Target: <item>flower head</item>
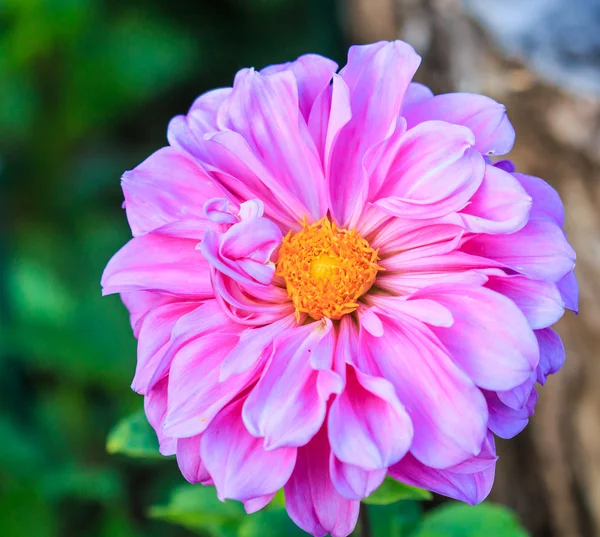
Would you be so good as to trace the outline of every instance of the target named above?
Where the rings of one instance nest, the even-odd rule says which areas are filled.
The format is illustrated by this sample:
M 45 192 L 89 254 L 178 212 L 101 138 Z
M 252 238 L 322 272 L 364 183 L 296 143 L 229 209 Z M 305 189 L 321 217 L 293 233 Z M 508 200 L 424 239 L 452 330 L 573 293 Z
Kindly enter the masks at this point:
M 578 302 L 573 252 L 562 232 L 563 208 L 557 193 L 541 179 L 517 173 L 509 161 L 492 162 L 490 157 L 508 153 L 515 138 L 503 106 L 484 96 L 458 93 L 434 96 L 429 89 L 411 81 L 421 58 L 402 41 L 351 47 L 347 64 L 340 72 L 332 61 L 313 54 L 259 71 L 239 71 L 232 86 L 200 95 L 186 115 L 173 118 L 168 129 L 169 144 L 122 177 L 127 214 L 134 238 L 110 260 L 103 277 L 104 293 L 121 293 L 140 344 L 133 388 L 145 396 L 146 415 L 158 434 L 162 454 L 176 454 L 183 475 L 193 483 L 214 484 L 219 497 L 243 501 L 249 513 L 265 506 L 282 486 L 291 518 L 312 535 L 347 536 L 355 525 L 360 502 L 388 476 L 471 503 L 482 501 L 491 489 L 496 458 L 493 435 L 509 439 L 524 428 L 537 400 L 536 386 L 561 367 L 565 354 L 559 337 L 549 327 Z

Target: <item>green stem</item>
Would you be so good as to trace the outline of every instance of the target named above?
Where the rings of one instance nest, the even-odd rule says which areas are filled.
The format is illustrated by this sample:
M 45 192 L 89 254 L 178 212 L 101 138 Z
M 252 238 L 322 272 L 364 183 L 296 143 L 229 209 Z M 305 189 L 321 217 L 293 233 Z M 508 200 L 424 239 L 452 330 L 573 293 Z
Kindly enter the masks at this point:
M 369 519 L 368 505 L 361 502 L 359 519 L 360 521 L 360 533 L 361 537 L 372 537 L 371 529 Z

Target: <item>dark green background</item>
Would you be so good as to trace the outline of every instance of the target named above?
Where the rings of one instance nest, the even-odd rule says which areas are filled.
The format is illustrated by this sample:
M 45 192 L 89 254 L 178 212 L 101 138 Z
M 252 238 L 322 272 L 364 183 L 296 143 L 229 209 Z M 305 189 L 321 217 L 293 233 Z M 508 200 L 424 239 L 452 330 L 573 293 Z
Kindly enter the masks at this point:
M 332 0 L 200 0 L 192 3 L 173 0 L 0 0 L 0 267 L 2 274 L 0 354 L 0 533 L 3 537 L 90 536 L 116 537 L 186 535 L 187 530 L 145 517 L 148 506 L 166 501 L 173 485 L 184 483 L 174 461 L 142 462 L 104 452 L 107 433 L 117 420 L 140 407 L 142 399 L 129 389 L 135 363 L 135 346 L 126 313 L 118 297 L 100 298 L 100 275 L 108 259 L 130 236 L 122 204 L 119 176 L 166 143 L 166 127 L 171 116 L 185 112 L 197 95 L 216 86 L 230 85 L 238 68 L 290 60 L 305 52 L 320 52 L 343 63 L 346 47 Z

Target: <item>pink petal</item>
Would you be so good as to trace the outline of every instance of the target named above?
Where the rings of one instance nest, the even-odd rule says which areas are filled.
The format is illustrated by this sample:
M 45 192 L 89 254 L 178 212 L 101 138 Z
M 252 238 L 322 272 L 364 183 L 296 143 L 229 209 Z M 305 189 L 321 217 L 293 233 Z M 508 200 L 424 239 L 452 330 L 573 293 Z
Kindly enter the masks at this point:
M 351 47 L 348 56 L 348 63 L 340 73 L 350 90 L 351 100 L 352 118 L 342 129 L 336 142 L 332 157 L 331 175 L 329 185 L 333 216 L 340 224 L 347 225 L 353 215 L 359 217 L 368 193 L 368 188 L 362 163 L 365 154 L 369 148 L 382 141 L 391 134 L 396 124 L 405 91 L 420 62 L 420 58 L 408 44 L 398 41 L 393 42 Z
M 182 348 L 173 359 L 169 377 L 168 410 L 164 424 L 164 431 L 171 436 L 183 437 L 195 435 L 204 431 L 218 412 L 241 392 L 254 378 L 254 371 L 248 371 L 243 374 L 233 376 L 223 382 L 218 381 L 220 366 L 225 357 L 234 347 L 238 339 L 238 335 L 228 334 L 212 334 L 197 339 Z
M 494 235 L 476 235 L 461 248 L 464 252 L 495 260 L 520 273 L 532 279 L 558 281 L 574 268 L 575 253 L 567 241 L 561 229 L 554 223 L 548 220 L 531 220 L 522 230 L 508 236 Z
M 372 295 L 366 299 L 381 310 L 392 314 L 397 313 L 405 314 L 433 326 L 450 327 L 454 321 L 450 310 L 433 300 L 427 299 L 411 298 L 405 301 L 404 297 L 381 295 L 383 296 Z
M 401 461 L 389 469 L 390 476 L 405 484 L 422 488 L 474 505 L 483 501 L 488 495 L 492 487 L 494 478 L 496 456 L 493 435 L 489 433 L 480 454 L 461 466 L 474 465 L 483 468 L 473 472 L 458 472 L 453 468 L 438 470 L 428 467 L 409 454 Z M 478 459 L 482 459 L 483 464 L 477 464 Z
M 248 500 L 244 501 L 244 507 L 247 514 L 251 514 L 256 512 L 260 510 L 266 506 L 273 498 L 276 494 L 266 494 L 268 495 L 261 496 Z
M 288 70 L 266 76 L 249 69 L 238 72 L 236 77 L 232 94 L 219 111 L 219 124 L 222 130 L 230 129 L 240 134 L 250 146 L 252 151 L 276 177 L 280 185 L 301 201 L 315 219 L 319 219 L 327 211 L 324 178 L 316 149 L 304 121 L 299 121 L 301 117 L 295 75 Z M 298 219 L 305 215 L 295 214 Z
M 341 496 L 335 488 L 329 474 L 329 461 L 330 453 L 326 432 L 323 428 L 307 445 L 298 449 L 296 466 L 289 480 L 284 487 L 286 502 L 286 508 L 290 517 L 300 528 L 314 536 L 323 536 L 329 533 L 333 537 L 346 537 L 353 531 L 358 517 L 360 502 L 348 500 Z
M 554 188 L 542 179 L 528 175 L 517 173 L 514 176 L 533 199 L 533 204 L 530 215 L 530 219 L 546 219 L 555 222 L 558 226 L 562 227 L 564 223 L 564 206 L 559 195 Z
M 144 398 L 144 407 L 146 416 L 150 424 L 156 432 L 159 444 L 159 450 L 162 455 L 169 456 L 176 453 L 177 445 L 177 439 L 165 435 L 163 425 L 164 420 L 167 410 L 167 394 L 168 378 L 165 378 L 154 387 Z
M 130 314 L 130 322 L 135 337 L 138 338 L 145 317 L 154 309 L 162 305 L 178 301 L 176 297 L 168 295 L 146 291 L 121 292 L 121 299 L 128 310 Z
M 458 214 L 467 230 L 476 233 L 482 233 L 501 234 L 512 233 L 524 227 L 528 220 L 532 203 L 532 199 L 513 176 L 494 166 L 487 165 L 483 181 L 480 187 L 471 199 L 469 204 Z
M 438 121 L 427 121 L 408 131 L 404 134 L 394 162 L 386 179 L 378 193 L 373 197 L 375 206 L 395 216 L 415 218 L 436 218 L 464 208 L 482 182 L 486 165 L 480 154 L 471 148 L 474 142 L 473 133 L 467 128 Z
M 491 277 L 485 286 L 510 298 L 520 309 L 527 319 L 532 329 L 539 329 L 547 327 L 558 321 L 564 313 L 564 305 L 556 284 L 546 281 L 534 280 L 521 276 L 516 275 L 504 277 Z
M 498 391 L 496 392 L 500 401 L 509 407 L 518 410 L 522 409 L 526 404 L 531 393 L 537 381 L 537 372 L 533 371 L 525 381 L 519 385 L 509 390 Z
M 187 481 L 193 484 L 198 483 L 205 485 L 210 485 L 214 484 L 210 475 L 202 462 L 200 455 L 200 446 L 201 434 L 187 438 L 181 438 L 177 440 L 177 461 L 180 471 Z
M 288 481 L 296 461 L 296 448 L 284 448 L 268 451 L 264 450 L 261 440 L 250 435 L 244 426 L 241 416 L 243 400 L 238 400 L 221 411 L 216 417 L 203 435 L 201 441 L 201 458 L 214 481 L 219 499 L 223 501 L 227 498 L 244 501 L 275 493 Z
M 420 83 L 415 82 L 411 82 L 409 85 L 404 98 L 403 105 L 403 115 L 405 112 L 405 110 L 409 110 L 414 104 L 420 103 L 429 99 L 434 96 L 433 92 L 426 86 Z
M 195 299 L 212 298 L 213 292 L 207 263 L 196 249 L 197 240 L 173 238 L 153 233 L 149 233 L 131 240 L 112 257 L 104 271 L 102 278 L 103 295 L 140 290 L 162 292 Z
M 174 325 L 179 319 L 200 306 L 200 302 L 176 302 L 160 306 L 152 310 L 145 318 L 140 333 L 138 346 L 136 370 L 131 389 L 144 395 L 152 386 L 150 382 L 154 375 L 168 346 Z
M 203 206 L 208 199 L 223 195 L 223 191 L 189 155 L 175 148 L 167 147 L 157 151 L 134 169 L 125 173 L 122 178 L 122 186 L 125 197 L 127 217 L 134 236 L 138 236 L 177 220 L 193 218 L 204 219 Z
M 273 449 L 284 446 L 294 447 L 306 444 L 320 428 L 325 417 L 326 405 L 329 393 L 320 393 L 318 386 L 318 378 L 332 371 L 318 371 L 313 368 L 311 361 L 327 360 L 331 363 L 333 350 L 329 344 L 321 345 L 322 340 L 327 341 L 328 328 L 318 321 L 310 324 L 286 331 L 275 339 L 271 358 L 262 376 L 247 398 L 243 411 L 244 422 L 252 435 L 264 438 L 265 449 Z M 329 356 L 320 357 L 320 353 L 328 353 Z
M 558 372 L 564 364 L 565 360 L 565 348 L 559 335 L 553 330 L 549 328 L 534 331 L 540 347 L 540 361 L 537 370 L 537 380 L 542 386 L 546 382 L 548 375 Z
M 413 433 L 412 423 L 404 408 L 398 399 L 391 383 L 384 379 L 367 375 L 350 366 L 347 371 L 345 390 L 334 401 L 330 409 L 328 419 L 328 434 L 332 451 L 341 462 L 357 466 L 365 470 L 384 469 L 401 459 L 410 447 Z
M 468 127 L 475 135 L 476 139 L 474 148 L 481 153 L 489 155 L 502 155 L 508 153 L 512 148 L 515 138 L 515 132 L 506 114 L 506 110 L 504 106 L 489 98 L 481 95 L 462 93 L 452 93 L 435 96 L 429 99 L 425 99 L 403 110 L 403 115 L 407 120 L 410 128 L 423 122 L 431 120 L 439 120 Z
M 487 409 L 483 396 L 473 383 L 454 363 L 434 334 L 419 322 L 405 315 L 401 319 L 380 315 L 386 333 L 377 339 L 361 329 L 360 338 L 361 352 L 354 357 L 355 363 L 361 371 L 371 375 L 379 375 L 391 382 L 401 403 L 403 403 L 413 423 L 414 436 L 411 452 L 422 462 L 430 467 L 443 468 L 457 464 L 478 453 L 486 433 Z
M 418 298 L 427 298 L 437 302 L 448 309 L 452 314 L 454 321 L 451 327 L 433 327 L 433 331 L 445 346 L 454 360 L 479 387 L 495 390 L 504 390 L 512 388 L 524 382 L 536 368 L 539 358 L 539 352 L 536 339 L 525 317 L 513 302 L 500 294 L 485 288 L 461 285 L 438 285 L 423 289 L 418 294 Z
M 261 73 L 267 75 L 280 72 L 284 70 L 290 70 L 294 75 L 296 80 L 298 95 L 299 108 L 304 118 L 307 122 L 314 103 L 320 93 L 329 85 L 333 74 L 337 71 L 338 65 L 332 60 L 316 54 L 307 54 L 299 57 L 297 60 L 288 63 L 269 66 L 261 70 Z
M 383 481 L 387 473 L 387 468 L 369 471 L 357 466 L 341 462 L 331 452 L 330 459 L 330 476 L 337 491 L 345 498 L 351 500 L 361 500 L 367 497 L 379 487 Z

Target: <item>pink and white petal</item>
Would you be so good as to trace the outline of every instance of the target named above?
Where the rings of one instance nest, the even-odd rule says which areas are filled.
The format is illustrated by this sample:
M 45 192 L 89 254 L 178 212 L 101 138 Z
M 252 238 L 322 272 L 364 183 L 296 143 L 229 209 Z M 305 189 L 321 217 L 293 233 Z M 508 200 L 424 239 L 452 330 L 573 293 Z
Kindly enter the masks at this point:
M 436 302 L 447 308 L 452 314 L 454 321 L 451 327 L 434 327 L 432 330 L 448 350 L 453 359 L 479 387 L 494 390 L 505 390 L 513 388 L 527 380 L 539 362 L 539 351 L 536 339 L 524 315 L 511 300 L 500 294 L 485 288 L 462 285 L 438 285 L 426 288 L 416 294 L 420 298 L 427 298 Z
M 360 333 L 360 348 L 364 351 L 355 357 L 355 363 L 362 372 L 386 378 L 394 387 L 399 400 L 403 403 L 413 423 L 414 435 L 411 451 L 422 463 L 435 468 L 443 468 L 457 464 L 479 453 L 486 432 L 487 408 L 483 396 L 468 376 L 453 363 L 452 359 L 440 342 L 426 326 L 406 315 L 401 318 L 379 315 L 384 325 L 384 336 L 377 338 L 362 329 Z
M 564 346 L 560 337 L 555 331 L 550 328 L 534 331 L 540 348 L 540 361 L 537 370 L 537 381 L 544 386 L 548 376 L 557 372 L 561 369 L 564 364 L 566 355 Z
M 485 170 L 484 158 L 472 148 L 474 141 L 473 133 L 467 128 L 439 121 L 427 121 L 408 131 L 404 134 L 394 162 L 387 177 L 379 191 L 373 198 L 373 204 L 394 216 L 409 218 L 426 219 L 441 217 L 464 208 L 482 183 Z
M 435 96 L 429 99 L 422 100 L 403 110 L 403 115 L 411 128 L 423 122 L 433 120 L 439 120 L 458 125 L 466 126 L 474 133 L 476 138 L 474 148 L 482 154 L 491 155 L 502 155 L 507 153 L 513 148 L 515 137 L 515 132 L 507 116 L 505 107 L 488 97 L 482 95 L 463 93 L 449 93 Z
M 330 455 L 330 466 L 329 470 L 331 478 L 336 489 L 344 498 L 351 500 L 361 500 L 367 497 L 379 487 L 383 481 L 387 473 L 387 468 L 375 470 L 366 470 L 361 467 L 341 462 L 332 452 Z
M 558 289 L 564 302 L 565 307 L 577 313 L 578 312 L 579 290 L 575 273 L 572 271 L 565 275 L 562 279 L 557 282 Z
M 230 97 L 232 90 L 230 86 L 209 91 L 199 96 L 193 103 L 188 112 L 187 119 L 191 129 L 200 140 L 204 134 L 218 130 L 217 121 L 218 108 Z
M 326 336 L 331 329 L 319 321 L 287 331 L 274 340 L 271 357 L 260 379 L 247 398 L 243 411 L 243 419 L 249 432 L 256 437 L 264 437 L 265 448 L 270 450 L 282 447 L 295 447 L 305 445 L 314 436 L 321 426 L 325 417 L 327 401 L 330 394 L 319 388 L 318 376 L 333 372 L 315 370 L 310 361 L 320 362 L 328 358 L 312 357 L 323 352 L 333 352 Z
M 516 410 L 506 405 L 500 400 L 495 392 L 491 392 L 483 391 L 488 404 L 489 414 L 488 428 L 497 436 L 504 439 L 508 439 L 512 438 L 521 432 L 527 425 L 530 417 L 533 415 L 538 396 L 536 389 L 534 388 L 529 397 L 526 404 L 522 409 Z
M 476 233 L 506 234 L 515 232 L 524 227 L 528 220 L 532 203 L 532 199 L 516 179 L 510 174 L 494 166 L 486 165 L 486 169 L 483 182 L 466 207 L 457 215 L 467 230 Z
M 247 68 L 239 72 L 236 77 L 232 94 L 220 108 L 218 122 L 222 130 L 230 129 L 240 134 L 271 173 L 277 177 L 277 182 L 300 201 L 315 219 L 321 218 L 327 210 L 325 183 L 318 154 L 310 136 L 305 122 L 301 120 L 295 74 L 289 71 L 283 71 L 266 76 Z M 297 212 L 296 216 L 299 220 L 304 215 Z
M 148 421 L 155 431 L 159 444 L 159 450 L 162 455 L 167 456 L 175 454 L 177 449 L 177 439 L 167 436 L 164 432 L 163 424 L 167 409 L 167 400 L 168 378 L 165 378 L 155 386 L 144 398 L 144 409 Z
M 134 237 L 142 235 L 166 224 L 182 219 L 204 219 L 203 205 L 208 199 L 224 195 L 223 191 L 191 157 L 181 150 L 171 147 L 166 147 L 157 151 L 131 171 L 125 172 L 122 178 L 122 186 L 125 198 L 126 213 Z
M 487 283 L 486 287 L 504 295 L 513 301 L 520 309 L 527 319 L 532 329 L 539 329 L 547 327 L 558 321 L 564 313 L 564 304 L 557 287 L 553 282 L 530 279 L 522 276 L 515 275 L 502 277 L 498 276 L 491 276 Z
M 109 262 L 102 276 L 103 295 L 142 290 L 167 293 L 181 297 L 199 300 L 214 297 L 207 263 L 196 249 L 197 240 L 175 238 L 153 233 L 149 233 L 131 240 L 116 253 Z
M 350 120 L 341 131 L 333 150 L 331 172 L 329 179 L 329 191 L 331 199 L 333 217 L 339 223 L 345 226 L 353 219 L 355 223 L 362 210 L 368 194 L 368 186 L 363 165 L 363 159 L 368 149 L 391 135 L 395 127 L 405 92 L 420 62 L 420 58 L 411 46 L 398 40 L 393 42 L 351 47 L 348 56 L 348 64 L 339 72 L 350 90 L 352 115 Z
M 261 70 L 261 74 L 267 75 L 287 70 L 291 71 L 294 75 L 296 79 L 299 106 L 302 116 L 307 122 L 314 103 L 318 95 L 329 85 L 333 74 L 338 70 L 338 65 L 332 60 L 316 54 L 308 54 L 300 56 L 297 60 L 288 63 L 269 66 Z
M 223 501 L 227 498 L 243 501 L 251 500 L 261 496 L 273 494 L 287 482 L 295 466 L 297 449 L 293 448 L 283 448 L 267 451 L 263 447 L 261 439 L 256 438 L 247 431 L 242 420 L 241 414 L 244 401 L 240 399 L 221 410 L 201 438 L 200 447 L 202 461 L 213 479 L 219 499 Z
M 564 206 L 557 191 L 545 181 L 537 177 L 519 173 L 515 173 L 514 176 L 533 199 L 533 203 L 530 214 L 530 219 L 545 219 L 554 222 L 562 228 L 565 219 Z
M 328 434 L 332 452 L 341 462 L 353 465 L 369 471 L 387 468 L 402 458 L 410 448 L 413 432 L 411 420 L 397 397 L 392 384 L 385 379 L 367 375 L 349 365 L 347 372 L 345 389 L 334 401 L 330 409 L 328 419 Z
M 410 454 L 389 469 L 389 475 L 400 482 L 429 490 L 436 493 L 474 505 L 483 501 L 488 495 L 493 485 L 496 459 L 493 435 L 488 434 L 482 452 L 486 458 L 483 469 L 467 473 L 453 471 L 452 468 L 439 470 L 431 468 L 423 464 Z M 479 455 L 472 459 L 477 461 Z
M 169 375 L 168 410 L 164 423 L 164 432 L 172 436 L 185 437 L 200 434 L 208 427 L 215 415 L 251 383 L 258 374 L 254 369 L 231 377 L 223 382 L 219 381 L 220 366 L 227 354 L 234 348 L 238 339 L 238 335 L 221 333 L 207 335 L 193 341 L 186 345 L 174 356 Z
M 204 485 L 212 485 L 214 484 L 210 475 L 202 462 L 200 455 L 200 446 L 201 434 L 186 438 L 179 438 L 177 441 L 177 450 L 176 455 L 179 468 L 186 480 L 193 484 L 200 483 Z
M 326 87 L 316 99 L 310 113 L 308 120 L 308 129 L 317 149 L 322 165 L 326 181 L 328 181 L 330 175 L 332 150 L 335 145 L 340 130 L 350 121 L 352 114 L 349 89 L 343 79 L 338 75 L 334 73 L 331 86 Z
M 454 320 L 452 314 L 449 309 L 434 300 L 414 298 L 404 299 L 404 297 L 380 295 L 373 295 L 366 298 L 369 302 L 384 312 L 392 315 L 396 312 L 410 316 L 420 321 L 433 326 L 444 327 L 448 327 L 452 326 Z
M 474 236 L 462 246 L 462 250 L 467 253 L 488 258 L 500 262 L 513 270 L 533 279 L 557 281 L 573 270 L 575 263 L 575 253 L 567 241 L 562 230 L 552 221 L 541 219 L 535 219 L 529 221 L 525 227 L 516 233 L 507 236 L 478 234 Z
M 131 389 L 141 394 L 146 394 L 152 387 L 151 381 L 168 347 L 173 328 L 180 318 L 200 307 L 201 303 L 197 302 L 176 302 L 159 306 L 151 311 L 145 318 L 141 328 L 137 351 L 137 361 L 136 370 Z
M 337 491 L 330 477 L 329 468 L 330 449 L 328 444 L 326 431 L 322 429 L 307 445 L 298 449 L 296 465 L 290 478 L 284 488 L 287 511 L 290 517 L 300 528 L 314 536 L 322 537 L 329 533 L 333 537 L 347 537 L 353 530 L 356 524 L 359 512 L 360 502 L 346 499 Z

